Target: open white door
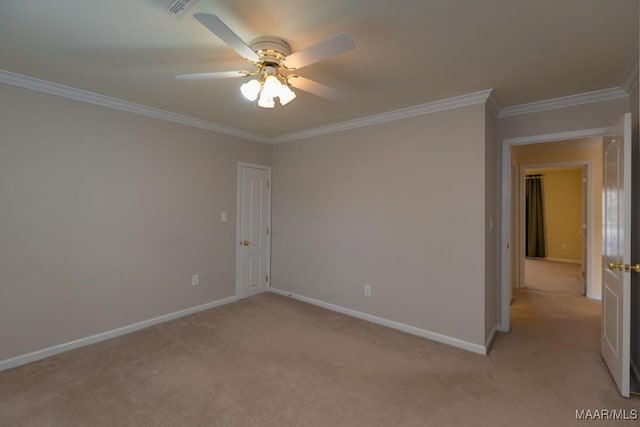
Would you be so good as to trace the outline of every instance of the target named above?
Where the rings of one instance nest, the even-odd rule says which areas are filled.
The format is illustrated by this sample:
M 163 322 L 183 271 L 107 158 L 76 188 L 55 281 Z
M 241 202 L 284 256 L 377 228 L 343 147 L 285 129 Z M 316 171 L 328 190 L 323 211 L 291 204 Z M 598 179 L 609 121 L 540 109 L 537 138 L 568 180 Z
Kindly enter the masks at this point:
M 269 278 L 270 254 L 270 195 L 270 168 L 264 166 L 239 163 L 238 226 L 237 277 L 237 293 L 239 298 L 245 298 L 265 291 L 268 286 Z
M 630 308 L 631 202 L 631 114 L 627 113 L 616 122 L 603 138 L 603 251 L 601 352 L 605 362 L 622 395 L 629 398 L 630 378 Z

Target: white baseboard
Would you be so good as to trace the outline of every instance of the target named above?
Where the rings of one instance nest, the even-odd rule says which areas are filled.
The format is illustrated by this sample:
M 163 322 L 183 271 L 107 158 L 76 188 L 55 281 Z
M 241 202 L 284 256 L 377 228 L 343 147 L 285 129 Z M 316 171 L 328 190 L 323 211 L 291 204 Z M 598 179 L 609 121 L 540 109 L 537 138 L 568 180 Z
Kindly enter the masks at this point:
M 570 263 L 575 264 L 581 264 L 581 261 L 579 260 L 570 259 L 556 258 L 552 258 L 546 257 L 548 258 L 543 258 L 543 260 L 554 262 Z
M 492 329 L 485 343 L 485 354 L 488 353 L 488 352 L 492 345 L 497 333 L 498 329 L 498 324 L 495 324 Z
M 312 298 L 300 295 L 276 288 L 272 287 L 268 291 L 281 295 L 290 297 L 303 302 L 322 307 L 327 309 L 391 328 L 449 345 L 486 356 L 488 347 L 422 329 L 362 312 L 351 309 Z
M 0 372 L 4 370 L 19 366 L 49 357 L 54 355 L 85 346 L 110 339 L 174 319 L 230 303 L 238 300 L 237 296 L 232 296 L 204 304 L 192 307 L 167 314 L 108 331 L 76 340 L 36 351 L 0 361 Z

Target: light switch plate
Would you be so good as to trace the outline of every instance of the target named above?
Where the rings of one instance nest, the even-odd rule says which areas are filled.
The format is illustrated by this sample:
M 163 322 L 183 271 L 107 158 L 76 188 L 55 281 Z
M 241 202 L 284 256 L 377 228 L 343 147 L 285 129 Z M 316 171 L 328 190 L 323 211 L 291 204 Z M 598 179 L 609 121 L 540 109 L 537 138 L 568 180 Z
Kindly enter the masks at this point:
M 365 296 L 366 296 L 370 297 L 372 292 L 371 291 L 371 286 L 369 285 L 364 285 L 364 292 Z

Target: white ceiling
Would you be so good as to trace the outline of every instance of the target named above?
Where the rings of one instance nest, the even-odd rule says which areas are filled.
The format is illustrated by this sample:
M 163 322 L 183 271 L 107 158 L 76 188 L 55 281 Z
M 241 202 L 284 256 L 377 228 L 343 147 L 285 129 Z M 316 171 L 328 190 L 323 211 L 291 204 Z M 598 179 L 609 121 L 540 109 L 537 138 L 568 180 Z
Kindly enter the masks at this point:
M 503 107 L 620 86 L 638 48 L 638 0 L 202 0 L 182 18 L 177 19 L 144 0 L 0 0 L 0 68 L 5 70 L 271 137 L 493 88 Z M 241 78 L 191 82 L 177 81 L 172 77 L 177 74 L 246 69 L 248 64 L 192 17 L 195 12 L 215 13 L 246 42 L 262 35 L 275 35 L 288 40 L 295 51 L 343 31 L 354 38 L 357 49 L 301 70 L 299 74 L 344 91 L 346 95 L 342 101 L 330 101 L 298 91 L 298 98 L 288 105 L 270 110 L 260 109 L 240 96 Z

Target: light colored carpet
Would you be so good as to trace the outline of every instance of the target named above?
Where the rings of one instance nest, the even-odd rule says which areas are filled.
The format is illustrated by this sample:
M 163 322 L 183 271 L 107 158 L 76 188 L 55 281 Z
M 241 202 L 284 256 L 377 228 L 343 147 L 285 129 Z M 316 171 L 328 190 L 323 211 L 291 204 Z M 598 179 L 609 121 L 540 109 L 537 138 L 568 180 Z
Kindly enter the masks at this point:
M 578 295 L 584 295 L 585 291 L 583 279 L 581 276 L 581 268 L 580 264 L 556 262 L 538 259 L 525 259 L 525 287 L 530 289 L 563 294 Z
M 575 421 L 575 409 L 640 409 L 640 398 L 620 398 L 599 354 L 599 303 L 582 298 L 516 290 L 512 310 L 512 333 L 499 335 L 489 356 L 477 355 L 272 294 L 264 294 L 53 357 L 49 359 L 0 373 L 0 426 L 481 426 L 560 426 L 585 425 Z M 610 422 L 590 421 L 588 425 L 615 425 Z

